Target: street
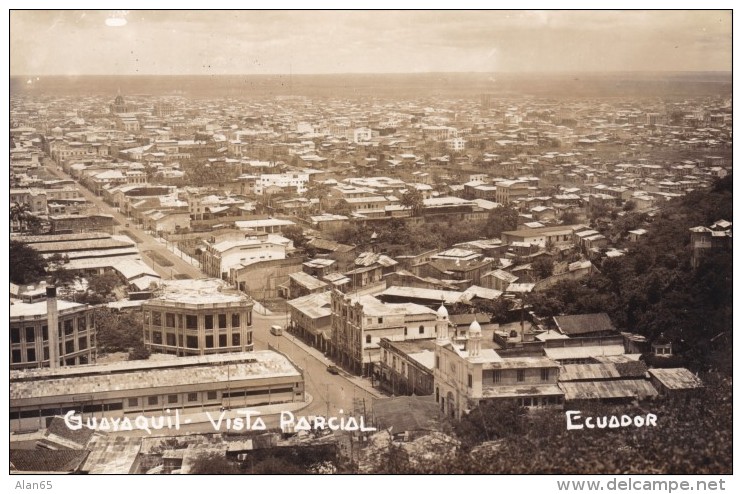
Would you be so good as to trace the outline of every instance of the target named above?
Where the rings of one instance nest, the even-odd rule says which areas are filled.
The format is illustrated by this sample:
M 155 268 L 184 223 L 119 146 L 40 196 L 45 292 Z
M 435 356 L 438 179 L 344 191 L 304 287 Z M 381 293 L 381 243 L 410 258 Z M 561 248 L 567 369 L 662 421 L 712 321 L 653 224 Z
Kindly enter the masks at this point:
M 126 217 L 81 184 L 78 184 L 78 189 L 83 197 L 95 206 L 98 212 L 102 214 L 112 215 L 114 219 L 120 226 L 114 227 L 114 231 L 129 229 L 141 242 L 136 245 L 140 252 L 154 251 L 174 264 L 171 266 L 162 266 L 149 256 L 142 254 L 143 259 L 164 279 L 174 279 L 178 274 L 194 278 L 205 277 L 199 268 L 190 264 L 168 249 L 164 239 L 158 239 L 135 226 L 134 220 Z M 52 175 L 62 179 L 75 180 L 68 175 L 51 160 L 47 158 L 44 162 L 45 169 Z M 128 229 L 124 226 L 129 224 Z M 137 241 L 136 237 L 131 239 Z
M 272 335 L 269 331 L 271 325 L 278 324 L 285 327 L 287 321 L 286 314 L 274 314 L 266 316 L 253 311 L 253 338 L 255 350 L 273 349 L 285 355 L 298 367 L 304 370 L 305 390 L 313 399 L 310 405 L 293 413 L 297 415 L 310 416 L 315 415 L 340 417 L 344 415 L 361 414 L 369 415 L 374 396 L 343 375 L 333 375 L 327 371 L 327 366 L 334 363 L 317 352 L 309 352 L 296 343 L 295 337 L 285 332 L 280 336 Z M 169 250 L 162 239 L 158 239 L 146 232 L 135 227 L 133 220 L 126 217 L 83 186 L 79 185 L 80 194 L 93 204 L 101 214 L 111 214 L 119 224 L 118 230 L 129 229 L 140 241 L 137 245 L 140 252 L 153 251 L 172 262 L 174 266 L 163 266 L 157 263 L 150 257 L 143 253 L 143 258 L 165 279 L 172 279 L 180 275 L 186 275 L 194 279 L 204 277 L 200 269 L 190 264 Z M 207 422 L 181 426 L 181 434 L 199 432 L 213 432 L 213 426 Z M 66 179 L 73 179 L 57 167 L 55 163 L 48 159 L 44 161 L 46 169 L 51 175 Z M 263 417 L 267 427 L 277 427 L 279 422 L 278 414 Z M 139 435 L 139 431 L 133 431 L 125 435 Z M 127 224 L 131 225 L 127 229 L 123 226 Z

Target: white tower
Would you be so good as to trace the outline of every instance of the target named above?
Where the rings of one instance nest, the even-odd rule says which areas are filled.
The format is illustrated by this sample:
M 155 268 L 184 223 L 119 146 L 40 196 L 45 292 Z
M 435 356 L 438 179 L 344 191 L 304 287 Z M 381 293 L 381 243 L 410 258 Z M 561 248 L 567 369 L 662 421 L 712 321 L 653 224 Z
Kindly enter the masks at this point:
M 469 356 L 474 357 L 479 356 L 481 349 L 481 344 L 482 332 L 480 324 L 475 319 L 470 325 L 468 330 L 468 334 Z
M 435 324 L 436 330 L 437 342 L 441 342 L 440 343 L 448 341 L 448 336 L 449 317 L 448 312 L 442 302 L 440 307 L 437 311 L 436 326 Z

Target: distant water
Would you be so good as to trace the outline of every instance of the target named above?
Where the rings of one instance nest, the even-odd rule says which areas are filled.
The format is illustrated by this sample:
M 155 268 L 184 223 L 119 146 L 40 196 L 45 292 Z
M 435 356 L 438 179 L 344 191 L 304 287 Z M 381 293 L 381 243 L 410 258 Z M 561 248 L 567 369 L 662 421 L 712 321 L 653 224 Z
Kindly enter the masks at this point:
M 146 94 L 157 96 L 172 94 L 179 94 L 193 98 L 216 97 L 256 98 L 282 96 L 333 97 L 349 98 L 358 97 L 407 98 L 441 96 L 446 97 L 465 97 L 488 93 L 504 95 L 531 95 L 545 97 L 584 97 L 731 96 L 732 86 L 731 72 L 628 73 L 529 74 L 445 73 L 410 74 L 273 75 L 159 76 L 38 76 L 10 77 L 10 95 L 23 94 L 56 95 L 115 95 L 120 88 L 123 95 Z

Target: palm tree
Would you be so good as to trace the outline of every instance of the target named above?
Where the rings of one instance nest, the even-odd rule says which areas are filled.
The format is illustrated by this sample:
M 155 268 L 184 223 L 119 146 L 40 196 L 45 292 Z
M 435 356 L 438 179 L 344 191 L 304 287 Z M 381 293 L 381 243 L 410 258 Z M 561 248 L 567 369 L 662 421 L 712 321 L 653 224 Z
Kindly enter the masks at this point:
M 11 206 L 10 212 L 11 228 L 13 223 L 13 221 L 17 221 L 19 226 L 19 231 L 23 231 L 23 227 L 24 221 L 26 221 L 30 214 L 31 210 L 29 204 L 16 202 Z

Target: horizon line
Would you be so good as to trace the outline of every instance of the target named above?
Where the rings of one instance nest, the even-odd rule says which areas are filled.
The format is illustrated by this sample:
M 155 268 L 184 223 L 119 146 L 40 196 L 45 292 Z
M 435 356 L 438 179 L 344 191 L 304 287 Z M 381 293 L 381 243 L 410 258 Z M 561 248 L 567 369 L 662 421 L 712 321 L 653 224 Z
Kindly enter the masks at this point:
M 584 70 L 562 71 L 500 71 L 496 72 L 474 71 L 440 71 L 418 72 L 333 72 L 301 73 L 229 73 L 209 74 L 193 73 L 181 74 L 173 73 L 159 74 L 155 73 L 145 74 L 114 74 L 96 73 L 74 74 L 26 74 L 10 75 L 10 78 L 39 77 L 169 77 L 183 76 L 187 77 L 242 76 L 336 76 L 363 75 L 450 75 L 465 74 L 488 75 L 535 75 L 610 74 L 623 73 L 646 74 L 695 73 L 711 73 L 732 74 L 733 70 L 728 69 L 708 70 L 690 70 L 686 69 L 660 70 L 642 70 L 629 69 L 625 70 Z

